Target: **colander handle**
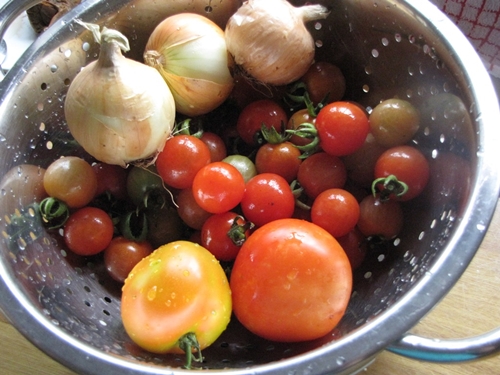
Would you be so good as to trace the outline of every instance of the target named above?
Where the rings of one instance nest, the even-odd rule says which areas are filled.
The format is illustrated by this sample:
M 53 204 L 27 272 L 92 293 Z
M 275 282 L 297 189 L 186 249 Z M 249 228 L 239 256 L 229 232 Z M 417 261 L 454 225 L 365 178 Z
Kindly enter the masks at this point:
M 500 327 L 484 334 L 467 338 L 454 340 L 450 339 L 443 340 L 427 338 L 416 335 L 410 333 L 405 335 L 398 341 L 386 349 L 392 352 L 409 358 L 431 362 L 444 363 L 461 362 L 473 360 L 499 353 L 500 349 Z
M 7 46 L 3 38 L 5 33 L 7 29 L 14 20 L 26 10 L 37 4 L 41 2 L 41 0 L 7 0 L 7 1 L 0 10 L 0 67 L 4 62 L 6 57 L 7 51 Z

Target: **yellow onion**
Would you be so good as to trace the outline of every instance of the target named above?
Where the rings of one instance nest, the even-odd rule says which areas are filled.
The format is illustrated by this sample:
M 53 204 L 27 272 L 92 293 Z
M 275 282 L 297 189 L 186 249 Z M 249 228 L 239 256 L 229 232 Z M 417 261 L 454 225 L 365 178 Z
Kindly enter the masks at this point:
M 250 75 L 260 82 L 274 85 L 284 85 L 299 79 L 308 69 L 314 59 L 315 51 L 315 42 L 304 24 L 310 21 L 327 18 L 329 12 L 326 7 L 319 5 L 306 5 L 299 7 L 295 7 L 285 0 L 247 0 L 228 21 L 225 30 L 226 43 L 228 50 L 234 58 L 236 64 Z
M 98 160 L 105 163 L 124 166 L 130 163 L 154 158 L 163 148 L 166 141 L 170 136 L 175 122 L 175 103 L 171 92 L 159 73 L 148 65 L 123 57 L 121 50 L 129 50 L 128 40 L 116 30 L 104 28 L 100 31 L 98 25 L 82 24 L 91 31 L 97 42 L 101 43 L 99 59 L 90 63 L 79 72 L 71 83 L 65 101 L 64 109 L 66 121 L 73 137 L 87 152 Z
M 147 64 L 158 69 L 170 88 L 175 100 L 177 112 L 190 116 L 202 115 L 211 111 L 224 102 L 231 92 L 234 84 L 230 69 L 232 64 L 232 60 L 227 52 L 224 33 L 222 29 L 206 17 L 191 13 L 181 13 L 167 18 L 158 25 L 151 35 L 145 48 L 144 59 Z

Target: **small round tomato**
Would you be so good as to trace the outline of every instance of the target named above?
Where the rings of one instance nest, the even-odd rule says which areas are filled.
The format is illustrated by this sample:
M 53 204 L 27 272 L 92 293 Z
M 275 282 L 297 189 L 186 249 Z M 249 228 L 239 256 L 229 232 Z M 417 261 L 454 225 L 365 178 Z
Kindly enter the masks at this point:
M 131 339 L 141 348 L 154 353 L 183 353 L 181 343 L 185 334 L 194 334 L 201 350 L 212 344 L 226 328 L 231 316 L 231 293 L 226 275 L 222 267 L 212 254 L 200 245 L 187 241 L 176 241 L 160 247 L 137 264 L 126 279 L 122 290 L 121 307 L 121 314 L 124 327 Z
M 139 242 L 127 239 L 121 236 L 113 238 L 108 246 L 104 251 L 104 262 L 106 269 L 111 277 L 115 280 L 122 283 L 136 264 L 145 257 L 152 253 L 153 248 L 149 242 L 143 241 Z
M 320 110 L 317 116 L 315 124 L 317 130 L 321 148 L 328 154 L 336 156 L 344 156 L 352 153 L 362 146 L 370 130 L 370 125 L 366 112 L 355 103 L 344 101 L 337 101 L 327 105 Z
M 379 236 L 384 239 L 391 239 L 397 236 L 402 229 L 404 221 L 404 217 L 402 208 L 399 201 L 391 200 L 381 201 L 378 196 L 374 196 L 370 194 L 363 199 L 359 204 L 360 214 L 357 227 L 363 235 L 367 237 L 372 236 Z
M 320 61 L 312 64 L 301 80 L 305 83 L 307 92 L 314 105 L 316 105 L 323 101 L 325 103 L 329 103 L 343 99 L 346 89 L 346 81 L 344 76 L 339 67 L 328 62 Z
M 346 254 L 349 259 L 352 269 L 355 270 L 361 265 L 365 258 L 368 250 L 368 246 L 366 237 L 361 233 L 357 227 L 356 227 L 348 233 L 342 237 L 336 238 L 337 240 L 344 250 Z
M 88 256 L 97 254 L 104 250 L 109 244 L 113 238 L 114 228 L 113 222 L 106 212 L 98 208 L 88 206 L 79 209 L 71 214 L 64 226 L 64 240 L 69 249 L 73 252 L 79 255 Z
M 430 168 L 427 160 L 423 153 L 413 146 L 404 145 L 390 148 L 380 155 L 376 162 L 374 169 L 374 177 L 376 180 L 383 179 L 390 184 L 398 184 L 402 181 L 406 186 L 408 190 L 401 195 L 397 194 L 399 199 L 403 201 L 407 201 L 412 199 L 419 195 L 427 185 L 430 177 Z M 391 190 L 384 191 L 383 182 L 379 183 L 376 187 L 382 190 L 381 194 L 392 194 Z M 393 175 L 396 179 L 388 178 Z
M 227 149 L 225 144 L 222 138 L 218 135 L 212 132 L 203 132 L 200 138 L 201 141 L 206 144 L 210 152 L 211 156 L 211 162 L 219 161 L 223 160 L 227 155 Z
M 192 186 L 194 177 L 199 170 L 204 166 L 210 163 L 211 159 L 210 151 L 207 145 L 197 137 L 190 135 L 178 135 L 169 139 L 166 143 L 163 150 L 158 155 L 156 162 L 156 167 L 160 176 L 167 185 L 179 189 L 184 189 Z
M 271 221 L 279 219 L 289 218 L 293 215 L 295 206 L 295 198 L 288 182 L 282 177 L 273 173 L 262 173 L 251 179 L 246 185 L 245 192 L 240 204 L 244 217 L 257 226 L 261 226 Z
M 299 167 L 302 161 L 301 157 L 301 151 L 290 142 L 284 142 L 278 143 L 267 143 L 261 146 L 258 150 L 255 159 L 255 165 L 258 173 L 274 173 L 280 175 L 289 183 L 296 179 Z
M 118 199 L 125 200 L 128 196 L 126 188 L 127 175 L 128 171 L 121 166 L 108 164 L 99 162 L 92 165 L 97 178 L 97 187 L 95 195 L 98 196 L 106 192 Z
M 234 260 L 242 245 L 250 234 L 250 224 L 241 216 L 234 212 L 229 211 L 224 213 L 214 215 L 206 220 L 201 230 L 201 245 L 208 249 L 219 261 L 230 261 Z
M 97 177 L 91 165 L 83 159 L 73 156 L 66 156 L 53 161 L 46 170 L 43 180 L 44 187 L 48 195 L 61 200 L 67 204 L 71 208 L 79 208 L 88 204 L 95 196 L 97 188 Z
M 371 132 L 376 139 L 377 143 L 387 148 L 404 144 L 410 141 L 419 129 L 420 117 L 418 110 L 407 100 L 395 99 L 388 99 L 378 104 L 369 115 Z
M 312 198 L 316 198 L 320 193 L 330 188 L 341 188 L 345 185 L 347 178 L 347 174 L 345 166 L 343 162 L 339 157 L 333 156 L 323 152 L 318 152 L 306 158 L 301 164 L 298 171 L 297 178 L 306 195 Z
M 253 102 L 246 106 L 241 112 L 238 118 L 236 128 L 239 135 L 243 141 L 249 145 L 256 146 L 262 143 L 262 139 L 259 139 L 259 135 L 262 127 L 264 125 L 268 128 L 274 127 L 278 132 L 287 124 L 288 120 L 286 113 L 278 103 L 272 100 L 266 99 L 262 99 Z
M 333 236 L 337 238 L 345 235 L 351 231 L 356 225 L 359 218 L 359 205 L 356 199 L 352 194 L 345 190 L 336 188 L 326 190 L 316 197 L 311 208 L 311 221 L 329 232 Z
M 245 183 L 242 175 L 236 168 L 229 164 L 224 162 L 213 162 L 200 169 L 194 179 L 192 187 L 194 197 L 199 206 L 210 213 L 222 213 L 230 210 L 237 206 L 240 202 L 245 190 Z
M 233 310 L 239 321 L 249 330 L 259 336 L 273 341 L 290 342 L 312 340 L 328 334 L 338 323 L 346 311 L 352 288 L 352 272 L 348 258 L 339 243 L 326 231 L 313 223 L 297 219 L 284 219 L 271 222 L 257 229 L 245 242 L 236 258 L 231 274 L 230 284 L 233 295 Z
M 244 179 L 245 183 L 257 174 L 257 170 L 255 164 L 251 159 L 243 155 L 236 154 L 225 157 L 222 161 L 228 163 L 235 167 L 242 175 Z
M 205 221 L 213 214 L 203 209 L 200 205 L 199 205 L 194 197 L 192 189 L 188 188 L 180 191 L 177 196 L 176 202 L 178 206 L 177 211 L 178 215 L 187 226 L 193 229 L 199 230 L 200 231 Z
M 317 117 L 312 116 L 308 108 L 304 108 L 297 111 L 291 115 L 287 124 L 286 128 L 289 130 L 296 130 L 301 124 L 306 123 L 310 123 L 314 125 Z M 289 140 L 292 143 L 297 146 L 303 146 L 311 143 L 312 139 L 306 137 L 302 137 L 295 134 L 293 134 Z
M 153 201 L 153 203 L 158 199 L 164 200 L 162 199 L 167 193 L 162 180 L 154 166 L 150 166 L 146 168 L 138 166 L 133 166 L 130 170 L 127 176 L 126 187 L 127 195 L 135 206 L 149 206 L 148 202 Z

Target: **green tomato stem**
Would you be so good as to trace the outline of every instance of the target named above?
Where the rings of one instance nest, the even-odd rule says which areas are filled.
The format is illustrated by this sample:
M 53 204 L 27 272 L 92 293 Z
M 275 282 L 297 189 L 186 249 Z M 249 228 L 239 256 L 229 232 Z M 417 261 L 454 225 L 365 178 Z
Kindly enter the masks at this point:
M 408 190 L 408 185 L 402 181 L 398 180 L 395 175 L 390 175 L 388 176 L 375 179 L 372 183 L 371 189 L 374 196 L 378 194 L 381 201 L 385 201 L 389 200 L 392 195 L 399 198 L 406 194 Z
M 199 343 L 194 332 L 188 332 L 181 337 L 178 341 L 178 345 L 180 349 L 184 351 L 186 355 L 186 363 L 184 367 L 187 369 L 191 369 L 192 361 L 198 362 L 202 362 L 203 358 L 200 347 Z M 193 350 L 194 349 L 197 356 L 194 355 Z
M 253 229 L 255 225 L 251 222 L 247 221 L 241 216 L 236 216 L 227 234 L 228 236 L 236 246 L 241 246 L 245 242 L 247 238 L 246 233 L 249 230 Z M 238 223 L 243 220 L 243 224 Z
M 68 219 L 70 214 L 69 207 L 62 201 L 56 198 L 51 197 L 47 197 L 40 202 L 39 208 L 41 216 L 45 226 L 49 229 L 57 229 L 63 226 Z

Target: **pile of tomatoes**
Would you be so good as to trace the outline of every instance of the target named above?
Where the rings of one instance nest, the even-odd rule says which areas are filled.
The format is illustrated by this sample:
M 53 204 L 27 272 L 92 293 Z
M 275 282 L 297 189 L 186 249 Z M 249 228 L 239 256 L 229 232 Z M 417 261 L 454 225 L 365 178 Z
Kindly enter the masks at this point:
M 429 180 L 429 167 L 426 157 L 410 143 L 419 128 L 419 112 L 410 102 L 400 99 L 388 99 L 379 104 L 369 113 L 357 103 L 344 100 L 345 80 L 337 66 L 318 61 L 295 86 L 270 98 L 261 96 L 244 81 L 238 84 L 231 99 L 215 111 L 198 119 L 179 119 L 175 135 L 169 139 L 153 165 L 122 168 L 69 155 L 53 161 L 44 172 L 43 184 L 47 197 L 39 207 L 47 229 L 61 228 L 67 248 L 80 256 L 101 256 L 111 277 L 123 285 L 122 314 L 125 329 L 138 345 L 153 352 L 199 351 L 210 344 L 224 331 L 232 316 L 257 335 L 276 341 L 301 341 L 314 339 L 329 333 L 341 319 L 347 307 L 352 289 L 352 273 L 363 261 L 370 238 L 392 240 L 401 230 L 404 218 L 401 203 L 420 195 Z

